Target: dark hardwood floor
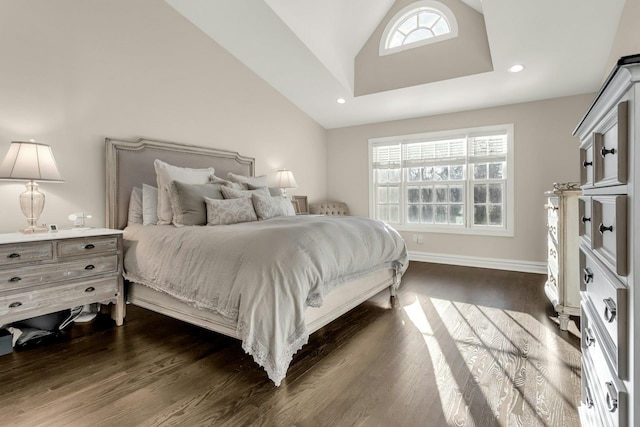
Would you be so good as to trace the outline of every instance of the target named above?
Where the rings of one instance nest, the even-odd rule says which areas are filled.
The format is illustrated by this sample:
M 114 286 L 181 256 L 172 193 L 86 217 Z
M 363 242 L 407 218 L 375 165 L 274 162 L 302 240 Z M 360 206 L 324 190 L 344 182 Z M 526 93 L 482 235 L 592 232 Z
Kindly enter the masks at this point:
M 574 324 L 570 332 L 559 331 L 552 309 L 543 292 L 544 277 L 539 275 L 411 262 L 394 305 L 390 305 L 387 292 L 383 292 L 311 336 L 308 344 L 296 355 L 280 388 L 274 387 L 265 374 L 242 349 L 239 341 L 130 305 L 125 325 L 117 328 L 105 315 L 88 324 L 77 324 L 54 339 L 0 357 L 0 425 L 45 426 L 269 425 L 288 426 L 579 426 L 577 410 L 580 390 L 580 357 L 578 332 Z

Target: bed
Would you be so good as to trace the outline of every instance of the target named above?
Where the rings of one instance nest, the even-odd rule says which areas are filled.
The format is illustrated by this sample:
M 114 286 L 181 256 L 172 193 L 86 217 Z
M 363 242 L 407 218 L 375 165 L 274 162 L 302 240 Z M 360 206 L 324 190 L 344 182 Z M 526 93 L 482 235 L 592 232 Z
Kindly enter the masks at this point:
M 311 215 L 273 218 L 249 224 L 191 227 L 127 225 L 129 200 L 134 186 L 158 184 L 153 161 L 159 160 L 178 167 L 201 168 L 215 168 L 215 176 L 225 176 L 229 173 L 254 177 L 255 159 L 229 151 L 170 142 L 142 139 L 135 141 L 107 138 L 105 142 L 106 156 L 106 218 L 108 228 L 124 229 L 126 296 L 127 302 L 242 340 L 244 349 L 266 370 L 269 377 L 277 386 L 281 383 L 293 355 L 307 340 L 309 335 L 386 288 L 392 297 L 408 264 L 406 249 L 399 235 L 383 223 L 356 217 L 331 218 Z M 269 243 L 247 244 L 238 258 L 248 258 L 251 268 L 233 263 L 233 271 L 210 270 L 226 264 L 202 249 L 208 245 L 213 252 L 220 243 L 206 243 L 215 239 L 224 239 L 229 248 L 242 245 L 233 239 L 249 233 L 253 236 L 264 235 Z M 323 232 L 334 228 L 338 229 L 343 242 L 362 239 L 361 248 L 346 248 L 337 245 L 330 250 L 315 244 Z M 227 276 L 230 290 L 243 285 L 243 290 L 228 291 L 238 295 L 226 296 L 223 305 L 220 291 L 210 291 L 210 283 L 203 289 L 192 290 L 194 283 L 207 279 L 224 289 Z M 335 256 L 326 266 L 314 266 L 307 253 L 315 252 Z M 256 307 L 248 309 L 255 289 L 260 289 L 260 300 Z M 346 266 L 356 265 L 360 258 L 370 258 L 359 270 L 347 271 Z M 316 270 L 331 272 L 331 280 L 320 280 Z M 173 267 L 164 273 L 144 274 L 173 263 Z M 252 271 L 260 268 L 269 269 L 270 275 Z M 265 310 L 271 310 L 274 319 L 265 320 L 268 316 Z M 202 294 L 211 296 L 212 301 L 202 300 Z M 172 249 L 169 243 L 177 245 L 180 249 Z M 296 234 L 303 240 L 292 240 Z M 240 307 L 229 308 L 234 303 Z

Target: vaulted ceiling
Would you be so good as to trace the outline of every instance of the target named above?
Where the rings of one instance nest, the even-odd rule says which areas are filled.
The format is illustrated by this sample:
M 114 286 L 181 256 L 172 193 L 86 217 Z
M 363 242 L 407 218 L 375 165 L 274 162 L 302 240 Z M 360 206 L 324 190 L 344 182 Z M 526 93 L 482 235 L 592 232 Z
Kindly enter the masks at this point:
M 625 0 L 562 0 L 442 0 L 443 2 L 461 1 L 483 15 L 493 68 L 489 71 L 363 95 L 355 96 L 355 59 L 394 7 L 394 0 L 164 0 L 324 127 L 331 128 L 459 111 L 587 93 L 596 91 L 607 73 L 605 69 Z M 521 73 L 508 73 L 507 68 L 517 63 L 526 65 Z M 337 104 L 336 98 L 345 98 L 346 104 Z

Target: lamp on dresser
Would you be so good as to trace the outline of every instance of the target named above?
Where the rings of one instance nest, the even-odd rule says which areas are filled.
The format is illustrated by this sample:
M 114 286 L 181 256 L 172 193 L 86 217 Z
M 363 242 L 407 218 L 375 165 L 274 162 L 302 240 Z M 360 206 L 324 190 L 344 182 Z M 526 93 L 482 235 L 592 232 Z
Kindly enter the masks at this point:
M 19 196 L 21 210 L 27 219 L 28 226 L 18 231 L 25 234 L 43 232 L 47 232 L 48 228 L 37 224 L 45 204 L 45 196 L 39 190 L 36 181 L 63 182 L 63 178 L 58 170 L 50 145 L 37 143 L 32 140 L 28 142 L 18 141 L 11 142 L 8 153 L 0 165 L 0 180 L 15 180 L 26 181 L 26 191 Z
M 286 169 L 282 169 L 277 171 L 276 178 L 277 187 L 282 189 L 282 195 L 287 198 L 286 190 L 292 188 L 297 188 L 298 186 L 292 171 Z

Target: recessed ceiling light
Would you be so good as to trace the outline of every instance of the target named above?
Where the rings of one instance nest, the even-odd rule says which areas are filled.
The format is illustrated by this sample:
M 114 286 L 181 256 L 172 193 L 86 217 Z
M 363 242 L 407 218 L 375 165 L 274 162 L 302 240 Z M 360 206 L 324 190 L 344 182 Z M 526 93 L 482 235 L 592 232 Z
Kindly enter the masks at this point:
M 520 64 L 515 64 L 508 69 L 509 72 L 516 73 L 520 72 L 525 69 L 524 65 Z
M 341 104 L 345 104 L 346 102 L 347 101 L 343 98 L 338 98 L 337 101 L 337 103 Z

